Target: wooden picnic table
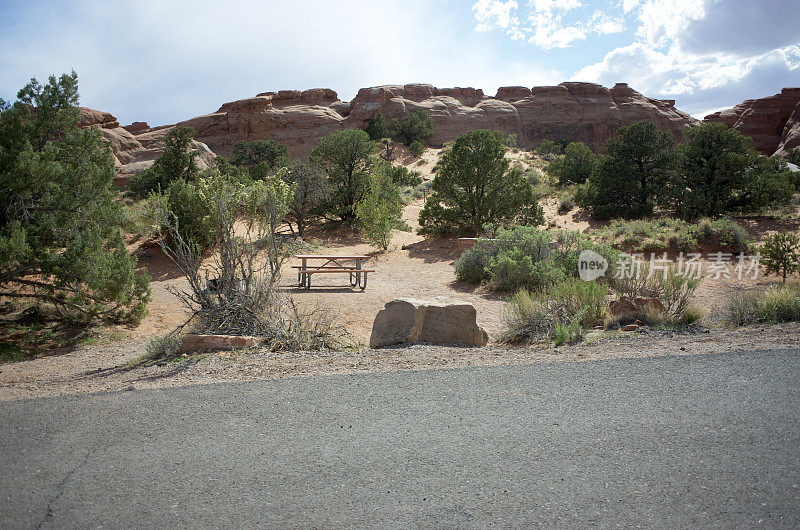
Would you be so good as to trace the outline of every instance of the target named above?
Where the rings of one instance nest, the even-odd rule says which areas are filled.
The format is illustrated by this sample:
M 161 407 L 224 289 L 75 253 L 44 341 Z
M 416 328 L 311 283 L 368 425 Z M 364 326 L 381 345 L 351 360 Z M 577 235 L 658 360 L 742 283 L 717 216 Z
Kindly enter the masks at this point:
M 298 254 L 293 257 L 301 260 L 301 265 L 293 265 L 292 268 L 298 269 L 298 286 L 307 290 L 311 288 L 311 275 L 319 273 L 345 273 L 350 275 L 350 287 L 358 287 L 363 291 L 367 284 L 367 274 L 376 270 L 363 268 L 363 262 L 371 258 L 371 256 L 361 255 L 332 255 Z M 310 263 L 315 261 L 322 261 L 321 266 Z M 355 263 L 343 263 L 351 261 Z

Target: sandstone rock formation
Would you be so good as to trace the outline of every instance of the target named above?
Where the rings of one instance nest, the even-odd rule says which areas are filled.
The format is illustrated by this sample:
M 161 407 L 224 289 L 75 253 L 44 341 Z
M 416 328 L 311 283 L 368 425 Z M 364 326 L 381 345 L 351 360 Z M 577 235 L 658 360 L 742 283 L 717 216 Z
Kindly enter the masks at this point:
M 214 113 L 190 119 L 178 124 L 196 129 L 196 138 L 206 144 L 217 154 L 230 156 L 236 140 L 274 139 L 289 146 L 294 156 L 307 156 L 321 136 L 346 128 L 361 128 L 380 112 L 388 119 L 396 118 L 418 109 L 428 110 L 435 124 L 436 134 L 428 140 L 432 146 L 455 140 L 462 132 L 484 128 L 498 130 L 505 134 L 514 133 L 521 148 L 534 148 L 544 139 L 583 141 L 596 150 L 621 126 L 643 119 L 650 119 L 679 137 L 683 128 L 699 122 L 676 108 L 673 101 L 647 98 L 624 84 L 619 84 L 610 90 L 593 83 L 564 83 L 554 87 L 502 87 L 495 97 L 486 96 L 480 88 L 438 88 L 425 84 L 389 85 L 361 89 L 351 102 L 342 102 L 331 89 L 289 90 L 262 93 L 254 97 L 224 104 Z
M 771 155 L 776 152 L 782 154 L 794 147 L 800 145 L 800 114 L 798 107 L 800 103 L 800 88 L 784 88 L 780 93 L 766 98 L 747 100 L 732 108 L 717 112 L 704 117 L 704 122 L 711 122 L 722 123 L 753 139 L 753 147 L 766 155 Z
M 111 146 L 117 175 L 114 182 L 118 185 L 123 185 L 131 176 L 140 172 L 151 166 L 156 158 L 162 154 L 166 135 L 173 126 L 150 129 L 147 125 L 140 122 L 144 127 L 135 123 L 132 130 L 142 131 L 138 134 L 133 133 L 129 130 L 132 126 L 120 127 L 118 120 L 109 113 L 81 107 L 79 111 L 79 126 L 84 127 L 97 127 Z M 206 145 L 196 140 L 193 145 L 199 153 L 197 160 L 198 166 L 202 169 L 209 167 L 213 164 L 216 156 Z
M 488 342 L 488 335 L 476 322 L 476 309 L 468 303 L 440 297 L 431 300 L 405 299 L 396 299 L 388 302 L 375 318 L 370 339 L 370 348 L 378 348 L 399 343 L 424 342 L 438 344 L 457 344 L 483 346 Z

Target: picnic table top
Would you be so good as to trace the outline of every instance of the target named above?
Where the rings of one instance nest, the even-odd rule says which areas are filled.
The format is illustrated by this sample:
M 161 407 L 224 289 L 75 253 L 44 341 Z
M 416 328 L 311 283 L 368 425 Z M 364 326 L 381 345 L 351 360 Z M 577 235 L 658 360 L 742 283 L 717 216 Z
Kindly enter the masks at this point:
M 371 259 L 371 256 L 363 255 L 331 255 L 303 254 L 294 255 L 294 258 L 301 259 L 329 259 L 327 260 L 336 259 Z

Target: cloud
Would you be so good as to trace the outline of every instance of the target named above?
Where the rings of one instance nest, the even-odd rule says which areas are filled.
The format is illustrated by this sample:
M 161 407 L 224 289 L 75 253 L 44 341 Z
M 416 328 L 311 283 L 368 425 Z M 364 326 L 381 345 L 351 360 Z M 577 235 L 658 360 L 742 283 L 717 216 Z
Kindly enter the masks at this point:
M 496 0 L 478 0 L 472 7 L 477 24 L 476 30 L 480 32 L 485 32 L 495 28 L 505 29 L 509 31 L 512 38 L 519 38 L 520 34 L 518 30 L 519 20 L 515 15 L 518 5 L 515 0 L 504 1 Z
M 598 62 L 581 68 L 572 76 L 573 80 L 593 81 L 608 85 L 617 82 L 627 82 L 643 93 L 654 96 L 677 98 L 680 107 L 692 112 L 699 112 L 716 108 L 726 97 L 733 104 L 750 97 L 763 97 L 800 81 L 800 22 L 798 10 L 779 9 L 783 3 L 773 0 L 765 0 L 757 5 L 747 0 L 641 0 L 634 3 L 623 1 L 621 7 L 635 13 L 637 25 L 634 42 L 610 51 Z

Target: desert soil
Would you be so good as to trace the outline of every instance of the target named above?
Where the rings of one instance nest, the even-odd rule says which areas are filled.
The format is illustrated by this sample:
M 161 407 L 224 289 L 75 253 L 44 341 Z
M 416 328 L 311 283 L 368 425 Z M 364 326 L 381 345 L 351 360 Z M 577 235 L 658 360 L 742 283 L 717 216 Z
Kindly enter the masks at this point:
M 255 379 L 358 372 L 593 359 L 609 357 L 722 352 L 755 347 L 799 347 L 800 325 L 794 324 L 730 331 L 716 325 L 731 291 L 766 286 L 774 278 L 704 280 L 695 295 L 695 302 L 709 309 L 707 332 L 680 333 L 650 330 L 629 334 L 614 332 L 593 332 L 588 343 L 558 349 L 546 344 L 510 348 L 495 345 L 484 348 L 461 348 L 418 345 L 394 349 L 312 353 L 276 353 L 260 351 L 222 352 L 189 357 L 161 365 L 129 369 L 124 366 L 144 354 L 148 340 L 166 334 L 185 321 L 188 315 L 171 289 L 184 289 L 187 283 L 155 244 L 145 244 L 136 249 L 141 267 L 152 275 L 152 297 L 147 318 L 136 328 L 113 328 L 100 333 L 98 344 L 48 352 L 33 360 L 0 365 L 0 400 L 101 391 Z M 374 317 L 387 301 L 401 297 L 427 298 L 445 296 L 466 301 L 476 306 L 478 323 L 495 339 L 503 328 L 504 295 L 455 280 L 453 264 L 459 253 L 455 239 L 426 239 L 416 233 L 418 216 L 423 203 L 421 198 L 404 207 L 403 219 L 413 228 L 410 232 L 395 231 L 388 251 L 377 252 L 355 233 L 318 230 L 307 235 L 306 240 L 316 246 L 314 254 L 370 254 L 369 268 L 377 269 L 364 292 L 350 289 L 346 275 L 315 276 L 311 291 L 297 289 L 292 259 L 284 265 L 282 286 L 303 308 L 332 310 L 357 344 L 367 345 Z M 559 228 L 586 230 L 590 225 L 577 211 L 558 216 L 556 199 L 545 202 L 546 216 Z M 430 180 L 438 153 L 430 149 L 423 157 L 423 164 L 407 164 Z

